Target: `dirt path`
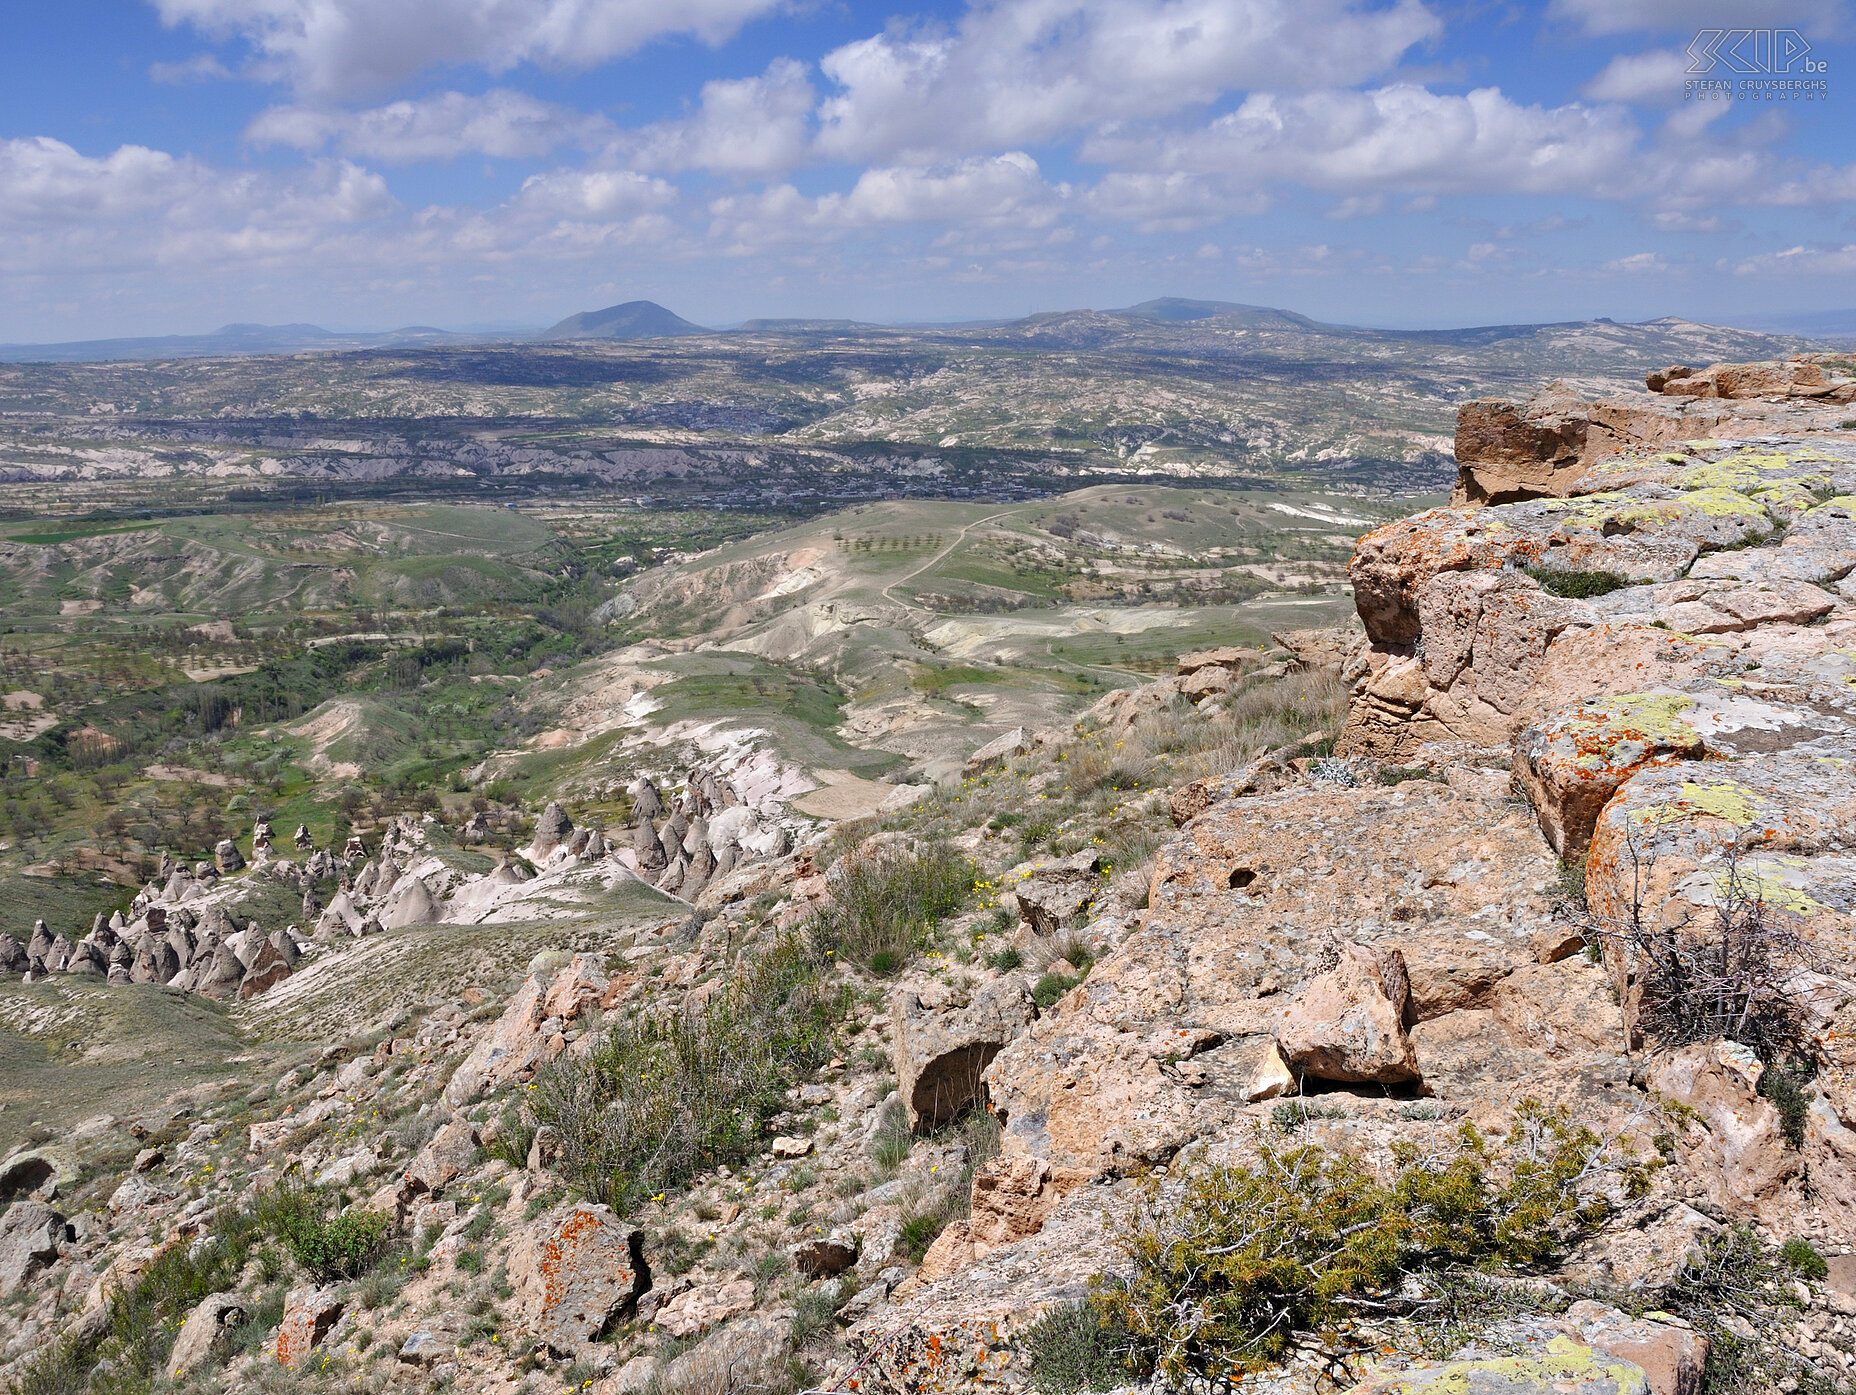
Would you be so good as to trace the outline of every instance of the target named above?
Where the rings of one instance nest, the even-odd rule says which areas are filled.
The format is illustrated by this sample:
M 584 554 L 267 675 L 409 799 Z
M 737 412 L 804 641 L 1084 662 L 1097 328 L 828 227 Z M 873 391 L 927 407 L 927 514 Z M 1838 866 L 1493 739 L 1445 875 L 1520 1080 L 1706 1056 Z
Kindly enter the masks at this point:
M 982 517 L 962 526 L 951 542 L 939 552 L 909 572 L 885 585 L 880 593 L 885 600 L 927 613 L 933 613 L 911 601 L 902 601 L 891 594 L 893 588 L 911 580 L 936 565 L 964 544 L 968 533 L 972 528 L 1021 511 L 1024 505 Z

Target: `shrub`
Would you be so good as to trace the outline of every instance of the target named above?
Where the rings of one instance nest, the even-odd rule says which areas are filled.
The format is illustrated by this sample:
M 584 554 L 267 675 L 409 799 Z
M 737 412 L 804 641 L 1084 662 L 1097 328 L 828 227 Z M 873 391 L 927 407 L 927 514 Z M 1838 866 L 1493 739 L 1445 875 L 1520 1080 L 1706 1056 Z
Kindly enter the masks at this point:
M 847 1007 L 847 992 L 826 985 L 819 964 L 796 937 L 789 937 L 737 968 L 724 989 L 689 1011 L 640 1011 L 614 1024 L 592 1052 L 561 1057 L 538 1076 L 528 1102 L 534 1120 L 554 1128 L 561 1136 L 559 1170 L 582 1193 L 623 1213 L 658 1192 L 681 1184 L 698 1171 L 739 1162 L 759 1151 L 766 1122 L 784 1108 L 784 1092 L 832 1056 L 835 1026 Z
M 1781 1130 L 1788 1144 L 1795 1149 L 1801 1149 L 1806 1141 L 1806 1132 L 1810 1109 L 1810 1098 L 1799 1081 L 1809 1079 L 1809 1067 L 1795 1072 L 1782 1065 L 1772 1064 L 1761 1075 L 1757 1092 L 1773 1104 L 1780 1117 Z
M 1016 947 L 1009 947 L 1004 950 L 986 956 L 986 962 L 993 968 L 1001 972 L 1008 972 L 1022 966 L 1024 962 L 1024 955 Z
M 1784 1262 L 1800 1275 L 1808 1279 L 1823 1280 L 1828 1276 L 1828 1265 L 1825 1259 L 1810 1242 L 1799 1238 L 1788 1239 L 1781 1247 L 1780 1255 Z
M 1611 571 L 1561 570 L 1539 567 L 1526 568 L 1527 574 L 1536 580 L 1544 590 L 1555 596 L 1576 599 L 1588 599 L 1607 594 L 1632 584 L 1629 578 Z
M 382 1213 L 364 1210 L 348 1210 L 328 1218 L 324 1197 L 309 1187 L 281 1187 L 265 1198 L 256 1213 L 261 1225 L 275 1235 L 299 1265 L 320 1283 L 356 1278 L 371 1269 L 384 1250 L 392 1230 L 392 1218 Z
M 812 921 L 812 941 L 818 954 L 832 953 L 867 965 L 877 972 L 889 972 L 907 962 L 939 923 L 959 910 L 974 889 L 975 865 L 944 843 L 930 842 L 916 849 L 888 848 L 842 858 L 828 874 L 835 905 Z
M 1031 996 L 1040 1009 L 1048 1010 L 1066 993 L 1083 981 L 1081 977 L 1047 972 L 1038 978 L 1031 991 Z
M 1666 927 L 1644 915 L 1641 892 L 1635 896 L 1625 924 L 1595 928 L 1596 936 L 1619 947 L 1641 986 L 1638 1017 L 1643 1030 L 1661 1046 L 1676 1047 L 1723 1037 L 1751 1047 L 1768 1063 L 1803 1054 L 1806 1043 L 1801 1009 L 1792 984 L 1800 970 L 1812 968 L 1816 963 L 1793 918 L 1766 904 L 1758 876 L 1741 872 L 1744 843 L 1736 842 L 1727 852 L 1712 915 Z M 1636 883 L 1641 889 L 1650 878 L 1633 834 L 1628 846 Z
M 1647 1185 L 1645 1170 L 1584 1128 L 1530 1100 L 1522 1102 L 1505 1148 L 1497 1153 L 1466 1123 L 1449 1145 L 1426 1154 L 1407 1144 L 1396 1147 L 1397 1175 L 1381 1183 L 1356 1159 L 1311 1146 L 1288 1146 L 1259 1131 L 1257 1166 L 1216 1166 L 1169 1190 L 1152 1178 L 1119 1237 L 1133 1268 L 1128 1275 L 1098 1280 L 1091 1302 L 1099 1320 L 1127 1330 L 1169 1382 L 1224 1381 L 1275 1360 L 1298 1330 L 1326 1328 L 1357 1312 L 1392 1307 L 1404 1279 L 1422 1273 L 1471 1264 L 1537 1265 L 1595 1226 L 1610 1209 L 1605 1188 L 1637 1194 Z
M 1031 1385 L 1041 1395 L 1074 1395 L 1081 1391 L 1106 1391 L 1128 1383 L 1131 1365 L 1138 1365 L 1131 1334 L 1103 1319 L 1088 1303 L 1055 1304 L 1020 1338 L 1029 1360 Z

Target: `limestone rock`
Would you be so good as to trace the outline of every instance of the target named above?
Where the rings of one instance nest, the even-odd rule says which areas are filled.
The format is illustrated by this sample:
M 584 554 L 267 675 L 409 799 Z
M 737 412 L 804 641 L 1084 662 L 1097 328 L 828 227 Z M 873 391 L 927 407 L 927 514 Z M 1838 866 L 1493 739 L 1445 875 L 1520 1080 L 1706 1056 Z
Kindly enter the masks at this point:
M 1018 979 L 1006 978 L 979 985 L 970 994 L 935 984 L 918 991 L 900 987 L 889 997 L 893 1063 L 912 1129 L 924 1133 L 955 1118 L 983 1096 L 982 1073 L 1001 1049 L 1028 1025 L 1036 1010 Z
M 746 1279 L 715 1284 L 695 1286 L 677 1295 L 658 1310 L 656 1325 L 672 1337 L 683 1338 L 694 1336 L 751 1309 L 754 1303 L 754 1283 Z
M 855 1236 L 849 1230 L 835 1229 L 828 1233 L 815 1234 L 789 1247 L 789 1253 L 796 1268 L 809 1278 L 831 1277 L 853 1266 L 857 1262 L 858 1248 Z
M 1651 1088 L 1697 1112 L 1706 1123 L 1706 1136 L 1696 1142 L 1703 1156 L 1693 1160 L 1708 1187 L 1708 1201 L 1728 1214 L 1751 1217 L 1800 1169 L 1800 1155 L 1785 1145 L 1779 1110 L 1756 1093 L 1763 1066 L 1750 1049 L 1731 1042 L 1716 1041 L 1688 1046 L 1654 1062 L 1646 1073 Z
M 578 1201 L 555 1208 L 523 1229 L 512 1244 L 508 1260 L 508 1281 L 515 1290 L 514 1311 L 523 1328 L 559 1355 L 571 1355 L 599 1337 L 613 1321 L 629 1312 L 652 1284 L 643 1251 L 643 1231 L 622 1224 L 608 1208 Z
M 1499 1391 L 1504 1395 L 1649 1395 L 1648 1377 L 1640 1365 L 1582 1345 L 1562 1335 L 1537 1354 L 1486 1358 L 1417 1367 L 1373 1379 L 1353 1387 L 1352 1395 L 1455 1395 L 1459 1392 L 1486 1395 Z
M 964 1269 L 992 1251 L 1039 1233 L 1057 1204 L 1070 1193 L 1090 1182 L 1090 1169 L 1053 1166 L 1043 1159 L 1028 1156 L 993 1159 L 977 1171 L 972 1181 L 969 1217 L 952 1222 L 925 1254 L 919 1275 L 926 1283 Z
M 344 1312 L 344 1302 L 333 1287 L 294 1292 L 287 1297 L 284 1316 L 277 1332 L 274 1353 L 278 1364 L 286 1368 L 297 1366 L 320 1344 Z
M 1410 992 L 1403 956 L 1397 949 L 1375 950 L 1354 944 L 1343 944 L 1335 967 L 1313 978 L 1292 1003 L 1277 1033 L 1277 1047 L 1292 1074 L 1344 1082 L 1407 1083 L 1419 1078 L 1418 1062 L 1404 1023 Z
M 1020 917 L 1036 934 L 1047 936 L 1054 935 L 1091 905 L 1103 889 L 1100 876 L 1103 864 L 1100 854 L 1087 849 L 1063 858 L 1038 860 L 1017 869 L 1009 879 Z
M 206 1362 L 213 1355 L 213 1348 L 227 1327 L 244 1319 L 243 1301 L 233 1293 L 216 1293 L 203 1298 L 192 1310 L 183 1324 L 170 1353 L 165 1369 L 168 1380 L 178 1380 Z
M 10 1294 L 24 1286 L 37 1274 L 57 1261 L 59 1244 L 67 1238 L 68 1230 L 64 1216 L 48 1207 L 36 1202 L 27 1201 L 14 1203 L 0 1218 L 0 1295 Z

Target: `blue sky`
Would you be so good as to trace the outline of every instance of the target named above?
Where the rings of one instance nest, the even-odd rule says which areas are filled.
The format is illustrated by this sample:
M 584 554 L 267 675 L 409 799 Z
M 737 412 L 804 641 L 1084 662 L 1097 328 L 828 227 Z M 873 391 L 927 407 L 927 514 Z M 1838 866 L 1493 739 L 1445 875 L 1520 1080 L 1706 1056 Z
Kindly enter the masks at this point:
M 202 331 L 228 321 L 312 321 L 332 327 L 543 325 L 575 310 L 646 297 L 711 325 L 762 315 L 946 321 L 1182 295 L 1281 305 L 1334 321 L 1410 326 L 1667 314 L 1740 322 L 1856 306 L 1856 99 L 1850 3 L 1686 0 L 993 0 L 914 7 L 812 0 L 107 0 L 69 5 L 0 0 L 7 36 L 0 89 L 0 342 Z M 1807 49 L 1789 75 L 1827 87 L 1815 101 L 1697 101 L 1685 94 L 1690 44 L 1705 28 L 1794 30 Z

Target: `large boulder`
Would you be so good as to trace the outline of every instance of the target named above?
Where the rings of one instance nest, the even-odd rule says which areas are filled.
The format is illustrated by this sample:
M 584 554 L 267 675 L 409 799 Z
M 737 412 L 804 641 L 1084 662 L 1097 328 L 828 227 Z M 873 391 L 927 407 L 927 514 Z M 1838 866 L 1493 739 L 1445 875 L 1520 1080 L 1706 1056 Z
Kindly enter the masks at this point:
M 1706 1204 L 1727 1215 L 1753 1217 L 1801 1168 L 1801 1155 L 1787 1146 L 1779 1110 L 1759 1094 L 1758 1085 L 1765 1068 L 1752 1050 L 1736 1043 L 1717 1040 L 1688 1046 L 1656 1060 L 1647 1071 L 1649 1088 L 1695 1112 L 1706 1128 L 1690 1138 L 1690 1174 L 1706 1179 Z
M 35 1202 L 19 1202 L 10 1207 L 0 1219 L 0 1295 L 7 1295 L 26 1285 L 33 1277 L 57 1261 L 59 1244 L 67 1239 L 69 1232 L 64 1216 L 51 1208 Z
M 562 806 L 556 801 L 550 801 L 537 820 L 532 848 L 537 859 L 545 858 L 556 849 L 564 845 L 574 830 L 574 824 Z
M 195 1305 L 183 1325 L 170 1352 L 165 1369 L 168 1380 L 179 1380 L 213 1357 L 215 1346 L 228 1327 L 244 1318 L 244 1300 L 232 1293 L 216 1293 L 208 1296 Z
M 472 1164 L 480 1146 L 479 1134 L 468 1120 L 457 1118 L 442 1125 L 403 1173 L 400 1191 L 404 1200 L 417 1196 L 440 1193 Z
M 226 839 L 216 843 L 214 853 L 214 864 L 220 874 L 229 875 L 243 869 L 246 863 L 236 844 L 232 840 Z
M 1038 860 L 1015 870 L 1010 889 L 1022 921 L 1039 935 L 1051 936 L 1089 908 L 1103 889 L 1101 879 L 1103 863 L 1100 853 L 1087 849 L 1066 857 Z
M 261 994 L 290 976 L 292 971 L 290 964 L 282 952 L 270 940 L 260 942 L 237 989 L 237 998 L 244 1000 Z
M 274 1352 L 277 1363 L 286 1368 L 295 1367 L 305 1360 L 341 1318 L 345 1304 L 334 1287 L 291 1292 L 287 1297 L 284 1316 L 277 1331 Z
M 651 1276 L 643 1254 L 643 1230 L 625 1225 L 607 1207 L 578 1202 L 555 1208 L 520 1231 L 511 1246 L 507 1263 L 507 1278 L 514 1291 L 514 1314 L 524 1330 L 562 1356 L 575 1354 L 598 1338 L 613 1323 L 636 1309 L 637 1300 L 651 1287 Z
M 1001 1049 L 1025 1029 L 1036 1011 L 1020 980 L 1007 976 L 966 991 L 935 983 L 919 989 L 899 988 L 891 996 L 892 1058 L 912 1129 L 925 1133 L 955 1118 L 985 1098 L 984 1072 Z
M 1340 944 L 1335 966 L 1313 978 L 1293 1000 L 1277 1032 L 1278 1049 L 1291 1072 L 1299 1078 L 1310 1076 L 1328 1081 L 1405 1084 L 1420 1078 L 1417 1057 L 1404 1023 L 1410 998 L 1410 983 L 1403 956 L 1397 948 L 1378 949 L 1354 944 Z

